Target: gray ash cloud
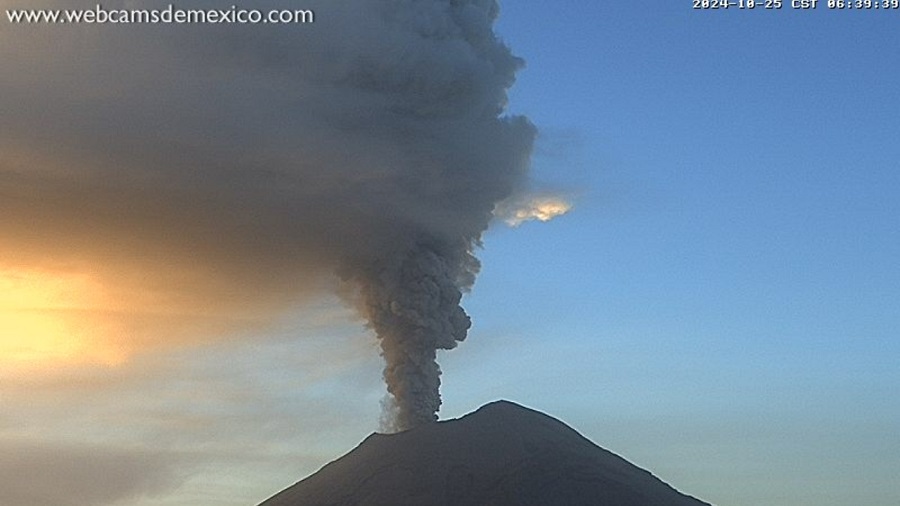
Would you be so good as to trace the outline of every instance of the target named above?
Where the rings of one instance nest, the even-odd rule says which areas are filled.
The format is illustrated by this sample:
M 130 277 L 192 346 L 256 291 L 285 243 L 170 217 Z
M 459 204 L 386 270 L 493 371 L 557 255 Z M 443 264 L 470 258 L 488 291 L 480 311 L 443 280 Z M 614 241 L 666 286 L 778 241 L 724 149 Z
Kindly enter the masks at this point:
M 499 5 L 493 0 L 322 0 L 303 3 L 316 12 L 316 24 L 297 26 L 97 26 L 11 27 L 0 35 L 5 69 L 0 79 L 0 106 L 5 111 L 0 139 L 0 229 L 4 233 L 3 260 L 13 266 L 64 264 L 90 268 L 106 284 L 134 289 L 150 284 L 185 304 L 232 307 L 245 303 L 259 308 L 257 314 L 277 315 L 295 293 L 320 290 L 323 273 L 336 273 L 355 289 L 357 306 L 379 338 L 386 363 L 384 376 L 393 399 L 393 429 L 400 430 L 435 419 L 440 405 L 437 349 L 451 349 L 464 339 L 471 322 L 459 302 L 480 268 L 474 252 L 497 204 L 524 188 L 535 129 L 525 118 L 505 115 L 506 93 L 522 63 L 492 31 Z M 164 8 L 166 1 L 104 3 L 104 8 Z M 201 281 L 179 286 L 177 272 L 190 271 Z M 257 8 L 281 8 L 280 2 L 259 2 Z M 198 9 L 216 2 L 195 2 Z

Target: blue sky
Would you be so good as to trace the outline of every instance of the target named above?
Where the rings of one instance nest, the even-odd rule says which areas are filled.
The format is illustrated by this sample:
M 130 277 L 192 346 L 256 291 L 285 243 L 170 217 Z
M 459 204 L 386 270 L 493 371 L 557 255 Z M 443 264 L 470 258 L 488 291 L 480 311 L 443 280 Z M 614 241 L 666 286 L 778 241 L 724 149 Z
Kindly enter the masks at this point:
M 897 399 L 900 314 L 900 108 L 900 11 L 791 10 L 693 11 L 690 2 L 592 2 L 504 1 L 496 32 L 527 62 L 509 96 L 509 111 L 528 116 L 540 131 L 532 166 L 535 189 L 567 195 L 575 205 L 570 213 L 548 223 L 494 224 L 484 236 L 481 273 L 463 304 L 475 322 L 467 340 L 454 350 L 440 353 L 444 419 L 463 415 L 494 399 L 509 399 L 556 416 L 598 444 L 655 473 L 676 488 L 719 506 L 894 506 L 900 501 L 900 406 Z M 0 471 L 9 471 L 5 490 L 35 490 L 23 476 L 63 483 L 57 492 L 74 506 L 234 506 L 257 503 L 353 448 L 378 426 L 384 389 L 377 343 L 358 316 L 328 290 L 309 290 L 274 320 L 263 302 L 236 317 L 267 322 L 224 338 L 178 336 L 128 349 L 96 350 L 81 361 L 60 353 L 33 367 L 0 360 Z M 80 272 L 49 280 L 34 274 L 5 274 L 19 256 L 0 242 L 0 287 L 24 279 L 35 290 L 11 293 L 66 301 L 68 291 L 87 294 L 88 306 L 130 312 L 139 301 L 158 305 L 152 290 L 130 305 L 96 291 L 91 276 Z M 42 71 L 81 72 L 61 55 L 45 67 L 12 42 L 0 51 L 18 66 L 5 85 L 56 92 L 57 114 L 78 112 L 67 93 L 104 97 L 39 79 Z M 0 132 L 0 170 L 35 158 L 14 142 L 31 134 Z M 234 310 L 232 298 L 209 300 L 210 315 Z M 158 120 L 135 105 L 135 131 Z M 160 85 L 176 65 L 142 76 Z M 166 322 L 153 330 L 178 334 L 181 321 Z M 173 280 L 184 274 L 165 263 L 154 264 Z M 187 109 L 184 130 L 204 114 Z M 216 59 L 221 48 L 200 46 L 201 54 Z M 225 123 L 220 138 L 244 132 Z M 36 32 L 57 46 L 55 31 Z M 19 349 L 4 335 L 3 351 Z M 236 97 L 250 84 L 237 78 Z M 130 93 L 127 80 L 112 92 Z M 0 298 L 0 318 L 11 314 Z
M 551 6 L 528 1 L 505 5 L 499 32 L 529 62 L 512 93 L 512 110 L 525 112 L 543 130 L 534 167 L 539 180 L 567 188 L 578 196 L 573 214 L 549 225 L 491 232 L 483 256 L 485 269 L 468 304 L 480 322 L 475 335 L 488 324 L 510 334 L 511 358 L 495 358 L 523 383 L 510 382 L 518 397 L 564 418 L 598 442 L 645 465 L 685 489 L 717 504 L 892 504 L 900 493 L 892 473 L 899 460 L 900 406 L 890 400 L 897 383 L 900 229 L 900 155 L 897 77 L 900 48 L 895 12 L 830 12 L 821 5 L 816 11 L 693 11 L 687 3 L 557 2 Z M 453 387 L 448 365 L 448 404 Z

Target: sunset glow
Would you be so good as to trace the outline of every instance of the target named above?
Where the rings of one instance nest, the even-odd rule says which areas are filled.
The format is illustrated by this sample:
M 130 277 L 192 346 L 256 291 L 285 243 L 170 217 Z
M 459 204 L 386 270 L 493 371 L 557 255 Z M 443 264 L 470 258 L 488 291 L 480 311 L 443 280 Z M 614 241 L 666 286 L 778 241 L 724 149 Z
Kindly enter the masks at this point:
M 115 365 L 124 359 L 123 354 L 110 344 L 103 325 L 95 318 L 91 317 L 93 312 L 102 308 L 99 287 L 87 277 L 82 275 L 28 271 L 0 270 L 0 362 L 5 367 L 13 367 L 17 369 L 36 369 L 63 364 L 78 364 L 89 363 L 107 365 Z

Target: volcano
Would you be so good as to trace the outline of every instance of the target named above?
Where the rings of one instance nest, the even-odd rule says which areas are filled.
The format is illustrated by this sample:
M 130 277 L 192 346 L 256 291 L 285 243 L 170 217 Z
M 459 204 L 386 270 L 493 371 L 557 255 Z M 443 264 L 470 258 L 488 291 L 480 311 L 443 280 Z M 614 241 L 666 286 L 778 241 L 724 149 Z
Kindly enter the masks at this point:
M 677 491 L 648 472 L 596 445 L 562 422 L 543 413 L 506 401 L 496 401 L 458 419 L 425 424 L 397 434 L 372 434 L 353 450 L 310 476 L 263 502 L 259 506 L 678 506 L 711 506 L 706 503 Z

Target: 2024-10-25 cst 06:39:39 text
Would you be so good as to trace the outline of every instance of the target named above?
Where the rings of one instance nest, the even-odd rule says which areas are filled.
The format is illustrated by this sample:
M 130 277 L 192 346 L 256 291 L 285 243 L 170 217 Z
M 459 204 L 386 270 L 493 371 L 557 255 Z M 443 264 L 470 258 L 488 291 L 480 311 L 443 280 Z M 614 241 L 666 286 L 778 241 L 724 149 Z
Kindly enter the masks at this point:
M 780 9 L 783 5 L 783 0 L 692 0 L 693 9 L 708 9 L 713 10 L 734 8 L 737 9 L 753 9 L 757 8 L 766 9 Z
M 900 0 L 821 0 L 774 0 L 692 0 L 693 10 L 724 10 L 728 9 L 749 10 L 757 9 L 764 10 L 779 10 L 788 6 L 794 10 L 813 10 L 825 5 L 829 10 L 900 10 Z

